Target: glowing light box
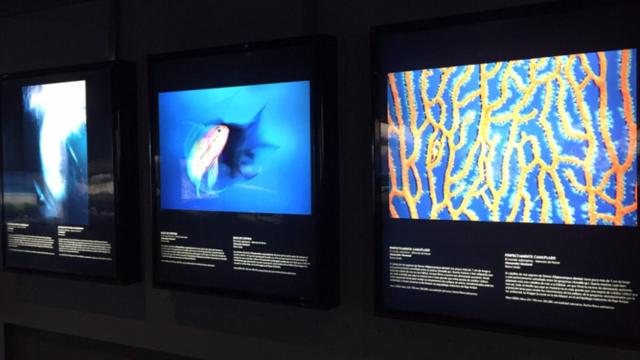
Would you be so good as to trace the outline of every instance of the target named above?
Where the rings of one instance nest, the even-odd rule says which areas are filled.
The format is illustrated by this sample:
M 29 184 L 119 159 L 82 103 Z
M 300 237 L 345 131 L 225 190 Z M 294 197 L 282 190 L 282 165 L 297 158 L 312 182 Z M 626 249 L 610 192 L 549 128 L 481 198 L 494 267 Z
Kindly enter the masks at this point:
M 388 164 L 390 192 L 389 215 L 398 218 L 631 226 L 637 226 L 637 194 L 636 49 L 624 49 L 492 63 L 389 73 L 387 77 L 389 160 Z
M 156 55 L 150 57 L 150 104 L 152 136 L 154 207 L 154 285 L 162 288 L 194 290 L 326 308 L 336 305 L 338 300 L 337 157 L 335 106 L 335 44 L 331 38 L 320 36 Z
M 379 27 L 373 29 L 373 117 L 375 133 L 375 196 L 376 312 L 383 315 L 616 346 L 640 346 L 640 294 L 638 204 L 637 38 L 638 24 L 623 4 L 594 4 L 578 6 L 571 2 L 558 2 Z
M 132 65 L 118 62 L 103 63 L 6 75 L 2 77 L 1 121 L 2 133 L 2 172 L 4 269 L 44 272 L 123 283 L 134 282 L 138 277 L 138 237 L 134 227 L 137 217 L 137 179 L 135 125 L 132 109 L 135 100 L 134 73 Z
M 5 200 L 10 219 L 29 214 L 28 208 L 38 207 L 37 215 L 33 216 L 34 220 L 51 220 L 75 224 L 87 225 L 88 219 L 88 191 L 86 112 L 86 100 L 85 81 L 79 81 L 23 86 L 24 128 L 30 130 L 31 134 L 25 134 L 25 140 L 36 143 L 26 145 L 37 149 L 40 164 L 38 172 L 14 174 L 24 178 L 14 179 L 7 175 L 6 188 L 7 196 Z
M 161 207 L 165 209 L 311 215 L 311 169 L 310 94 L 309 81 L 279 83 L 168 92 L 159 93 L 159 104 L 161 171 Z

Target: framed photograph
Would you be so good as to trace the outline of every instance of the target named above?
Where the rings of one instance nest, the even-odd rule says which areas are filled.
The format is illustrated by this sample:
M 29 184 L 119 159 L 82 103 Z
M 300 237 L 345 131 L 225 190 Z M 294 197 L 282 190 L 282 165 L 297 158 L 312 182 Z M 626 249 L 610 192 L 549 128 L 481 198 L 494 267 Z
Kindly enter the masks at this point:
M 154 193 L 154 279 L 156 286 L 237 295 L 323 307 L 337 304 L 338 276 L 337 138 L 335 112 L 335 42 L 329 37 L 309 37 L 150 56 L 149 63 Z
M 3 75 L 1 79 L 0 105 L 2 153 L 2 234 L 3 266 L 5 270 L 32 271 L 103 280 L 108 282 L 129 283 L 139 279 L 138 187 L 136 148 L 135 95 L 135 69 L 132 63 L 106 62 L 95 64 Z
M 376 262 L 376 307 L 378 314 L 587 342 L 636 347 L 640 344 L 640 234 L 638 230 L 638 168 L 637 73 L 638 25 L 630 2 L 612 2 L 600 5 L 559 2 L 378 27 L 372 30 L 373 114 L 375 132 Z

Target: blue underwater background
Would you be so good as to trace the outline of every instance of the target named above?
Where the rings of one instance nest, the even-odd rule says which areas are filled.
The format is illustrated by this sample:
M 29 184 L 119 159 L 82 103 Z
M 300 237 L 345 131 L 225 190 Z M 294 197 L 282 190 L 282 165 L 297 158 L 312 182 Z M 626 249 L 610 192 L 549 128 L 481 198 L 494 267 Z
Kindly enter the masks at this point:
M 507 160 L 505 152 L 507 146 L 515 105 L 523 96 L 516 83 L 517 78 L 527 87 L 533 60 L 515 61 L 506 89 L 506 101 L 493 111 L 491 116 L 498 117 L 506 114 L 510 120 L 489 124 L 487 138 L 495 142 L 488 168 L 482 168 L 479 164 L 480 151 L 472 152 L 472 144 L 479 136 L 479 125 L 482 108 L 482 95 L 460 107 L 457 120 L 451 112 L 453 101 L 459 101 L 481 87 L 480 65 L 457 66 L 445 84 L 442 106 L 431 106 L 432 116 L 438 120 L 444 111 L 444 127 L 451 130 L 455 120 L 459 124 L 468 118 L 468 126 L 456 128 L 451 138 L 454 144 L 461 144 L 447 174 L 450 153 L 449 140 L 440 132 L 434 135 L 434 126 L 428 125 L 417 142 L 409 124 L 410 105 L 415 107 L 418 128 L 426 120 L 420 81 L 424 71 L 430 71 L 426 93 L 428 99 L 434 99 L 443 78 L 443 68 L 392 73 L 394 77 L 400 106 L 394 104 L 391 83 L 387 85 L 389 123 L 400 129 L 403 134 L 407 154 L 412 154 L 414 146 L 420 146 L 416 167 L 423 189 L 422 194 L 417 194 L 417 179 L 412 171 L 404 171 L 409 180 L 409 193 L 416 195 L 416 213 L 412 216 L 408 204 L 402 196 L 392 196 L 390 200 L 391 216 L 402 218 L 457 220 L 568 223 L 563 219 L 556 185 L 547 174 L 539 185 L 539 165 L 526 178 L 523 187 L 530 196 L 533 204 L 530 218 L 524 218 L 522 202 L 515 218 L 509 220 L 508 216 L 514 207 L 518 176 L 521 172 L 515 150 Z M 549 165 L 553 161 L 547 137 L 539 121 L 546 93 L 550 91 L 551 107 L 546 120 L 551 125 L 552 140 L 561 154 L 584 160 L 587 149 L 585 142 L 573 139 L 561 131 L 559 109 L 565 111 L 574 130 L 585 132 L 577 104 L 577 98 L 568 86 L 561 88 L 555 80 L 547 87 L 539 85 L 533 92 L 529 101 L 519 111 L 519 115 L 536 114 L 532 119 L 519 125 L 515 141 L 521 141 L 524 135 L 535 138 L 540 145 L 540 159 Z M 621 51 L 605 51 L 604 55 L 607 61 L 607 127 L 620 162 L 624 162 L 629 148 L 636 149 L 631 167 L 624 173 L 624 205 L 636 204 L 638 171 L 637 165 L 637 145 L 629 144 L 628 128 L 625 122 L 621 92 L 620 68 Z M 483 178 L 477 188 L 486 187 L 489 177 L 498 188 L 504 183 L 508 190 L 500 201 L 497 213 L 492 213 L 485 200 L 493 200 L 491 191 L 485 190 L 482 195 L 472 196 L 467 205 L 474 218 L 463 215 L 454 218 L 446 207 L 435 215 L 428 183 L 435 183 L 435 197 L 440 203 L 444 197 L 443 183 L 446 177 L 454 175 L 464 167 L 465 161 L 472 161 L 471 171 L 461 179 L 452 184 L 449 190 L 457 194 L 450 198 L 450 208 L 459 209 L 465 196 L 469 194 L 476 179 Z M 592 163 L 586 165 L 591 168 L 594 184 L 598 184 L 606 171 L 612 167 L 598 124 L 598 108 L 600 93 L 594 83 L 590 82 L 582 91 L 587 110 L 591 115 L 596 147 Z M 589 224 L 586 194 L 570 184 L 565 174 L 572 172 L 580 183 L 585 184 L 583 169 L 575 164 L 560 162 L 556 170 L 572 215 L 572 224 Z M 400 137 L 390 131 L 384 167 L 390 159 L 396 169 L 397 190 L 402 191 L 403 175 Z M 628 70 L 629 88 L 632 100 L 633 126 L 637 129 L 636 50 L 632 48 Z M 488 103 L 497 102 L 502 95 L 501 86 L 505 68 L 504 63 L 495 76 L 486 82 L 487 90 L 484 100 Z M 429 157 L 437 157 L 436 153 L 429 154 L 426 145 L 433 134 L 437 141 L 437 151 L 442 153 L 442 164 L 433 169 L 432 176 L 428 176 L 426 162 Z M 559 56 L 536 64 L 536 78 L 543 78 L 557 64 L 566 65 L 568 56 Z M 596 197 L 596 212 L 603 214 L 614 214 L 616 209 L 600 197 Z M 568 71 L 580 82 L 587 74 L 576 60 Z M 586 57 L 595 75 L 599 74 L 599 60 L 596 53 L 586 53 Z M 616 178 L 614 174 L 604 188 L 604 194 L 616 198 Z M 620 225 L 637 226 L 637 213 L 637 209 L 625 215 Z M 550 205 L 547 221 L 542 221 L 541 196 L 548 196 Z M 524 157 L 527 163 L 533 160 L 532 146 L 524 146 Z M 452 88 L 456 83 L 461 85 L 458 99 L 452 99 Z M 501 171 L 505 162 L 510 179 L 502 178 Z M 615 225 L 609 220 L 599 219 L 596 225 Z M 463 73 L 471 69 L 471 76 L 464 82 Z M 496 67 L 496 63 L 485 65 L 488 71 Z M 561 91 L 567 100 L 559 105 Z M 401 127 L 397 113 L 398 109 L 403 119 Z M 546 195 L 539 192 L 540 187 L 546 188 Z
M 160 151 L 160 183 L 161 209 L 229 212 L 311 215 L 311 160 L 310 127 L 310 85 L 308 81 L 298 81 L 241 86 L 165 92 L 158 94 Z M 185 150 L 194 126 L 207 130 L 220 123 L 240 128 L 248 126 L 258 114 L 260 118 L 257 130 L 261 147 L 256 148 L 253 168 L 259 169 L 253 178 L 237 178 L 222 190 L 212 194 L 198 195 L 194 184 L 187 175 Z M 218 176 L 218 182 L 222 183 L 224 174 Z

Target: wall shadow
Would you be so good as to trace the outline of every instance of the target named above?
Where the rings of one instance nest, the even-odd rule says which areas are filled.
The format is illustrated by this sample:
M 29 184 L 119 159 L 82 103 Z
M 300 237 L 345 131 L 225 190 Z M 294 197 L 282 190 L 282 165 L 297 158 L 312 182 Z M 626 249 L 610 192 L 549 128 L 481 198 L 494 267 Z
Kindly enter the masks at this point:
M 348 348 L 354 346 L 354 337 L 358 338 L 353 319 L 354 314 L 344 306 L 327 311 L 319 309 L 300 307 L 233 298 L 185 293 L 172 293 L 171 297 L 175 316 L 175 320 L 178 325 L 212 331 L 235 334 L 241 336 L 289 343 L 301 346 L 317 347 L 329 344 L 339 347 Z
M 18 274 L 16 278 L 16 302 L 48 307 L 106 315 L 122 318 L 141 320 L 146 319 L 146 299 L 145 288 L 140 284 L 136 284 L 125 286 L 98 283 L 86 281 Z

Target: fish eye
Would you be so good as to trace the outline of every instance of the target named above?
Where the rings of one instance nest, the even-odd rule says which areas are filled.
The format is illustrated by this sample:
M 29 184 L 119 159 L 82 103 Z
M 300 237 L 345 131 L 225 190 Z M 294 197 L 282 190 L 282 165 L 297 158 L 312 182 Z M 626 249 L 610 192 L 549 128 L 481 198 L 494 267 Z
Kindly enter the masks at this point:
M 217 132 L 221 132 L 221 128 L 219 128 L 218 127 Z

